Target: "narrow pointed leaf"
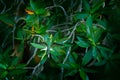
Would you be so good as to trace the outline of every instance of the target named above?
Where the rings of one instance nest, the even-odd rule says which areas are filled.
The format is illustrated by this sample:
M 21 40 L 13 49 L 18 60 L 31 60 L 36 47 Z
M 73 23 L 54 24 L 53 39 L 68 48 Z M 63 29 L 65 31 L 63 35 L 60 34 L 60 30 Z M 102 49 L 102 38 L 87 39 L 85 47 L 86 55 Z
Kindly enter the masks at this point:
M 91 61 L 92 57 L 92 48 L 91 48 L 85 53 L 85 57 L 84 55 L 82 62 L 82 65 L 85 65 Z
M 76 41 L 76 44 L 80 46 L 81 47 L 86 48 L 90 46 L 88 42 L 87 42 L 83 39 L 79 37 L 77 37 L 78 41 Z

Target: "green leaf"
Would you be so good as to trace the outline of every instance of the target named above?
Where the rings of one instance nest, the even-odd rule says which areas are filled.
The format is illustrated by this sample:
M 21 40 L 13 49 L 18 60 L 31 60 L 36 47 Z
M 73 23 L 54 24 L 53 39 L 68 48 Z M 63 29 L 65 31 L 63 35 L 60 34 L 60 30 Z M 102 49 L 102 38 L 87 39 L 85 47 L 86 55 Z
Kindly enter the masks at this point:
M 82 65 L 85 65 L 92 60 L 93 55 L 92 54 L 92 48 L 91 48 L 85 53 L 85 57 L 84 55 L 82 62 Z
M 58 64 L 58 66 L 62 67 L 68 70 L 75 69 L 79 66 L 75 63 L 66 63 L 64 64 Z
M 13 26 L 15 23 L 10 17 L 5 14 L 0 14 L 0 21 L 1 21 L 8 25 L 9 26 L 13 27 Z
M 22 64 L 17 64 L 16 69 L 24 69 L 26 65 L 27 64 L 24 64 L 20 63 Z
M 87 0 L 83 0 L 83 7 L 85 10 L 85 11 L 89 12 L 90 10 L 90 6 Z
M 74 70 L 69 70 L 65 75 L 65 77 L 70 76 L 71 76 L 75 75 L 78 71 L 76 69 Z
M 36 14 L 45 16 L 49 16 L 50 14 L 44 7 L 44 3 L 40 0 L 30 0 L 30 5 Z
M 83 13 L 79 13 L 74 15 L 75 19 L 79 20 L 87 18 L 87 16 L 90 14 Z
M 19 60 L 19 58 L 17 57 L 14 59 L 13 59 L 11 64 L 12 66 L 17 64 Z
M 92 53 L 94 58 L 96 59 L 98 55 L 97 50 L 95 46 L 93 46 L 92 49 Z
M 102 35 L 104 32 L 105 31 L 101 28 L 96 26 L 94 26 L 93 30 L 94 28 L 94 36 L 95 38 L 94 39 L 96 43 L 97 43 L 102 40 L 103 40 L 104 36 L 103 38 Z
M 85 36 L 86 36 L 86 29 L 87 27 L 85 26 L 87 25 L 81 22 L 81 25 L 78 26 L 76 30 L 76 32 L 80 33 L 80 35 Z
M 103 1 L 105 0 L 101 0 L 97 2 L 92 8 L 91 12 L 93 13 L 97 11 L 98 9 L 99 11 L 99 8 L 103 5 Z
M 97 46 L 97 47 L 99 50 L 101 54 L 101 56 L 105 58 L 106 59 L 108 59 L 109 56 L 108 55 L 110 55 L 112 52 L 113 51 L 109 49 L 109 48 L 101 46 Z M 108 54 L 108 53 L 109 53 L 110 54 Z
M 84 67 L 82 67 L 82 70 L 88 73 L 98 73 L 98 71 L 97 70 Z
M 50 49 L 52 55 L 59 56 L 63 53 L 64 53 L 64 50 L 60 47 L 62 46 L 56 46 Z
M 40 63 L 42 66 L 46 61 L 48 57 L 48 55 L 46 55 L 46 52 L 42 55 Z
M 32 26 L 33 25 L 33 21 L 36 22 L 37 22 L 37 17 L 34 15 L 27 15 L 26 20 L 28 26 Z
M 46 45 L 43 44 L 31 43 L 32 46 L 39 49 L 46 49 Z
M 107 20 L 103 19 L 104 20 L 98 19 L 97 20 L 98 24 L 102 25 L 102 29 L 106 30 L 107 24 Z
M 83 70 L 79 69 L 80 77 L 81 75 L 82 80 L 89 80 L 88 76 L 87 75 Z
M 39 8 L 38 3 L 39 5 L 38 0 L 30 0 L 30 5 L 35 12 L 38 8 Z
M 78 54 L 74 52 L 71 54 L 75 62 L 78 58 Z
M 6 71 L 4 71 L 0 76 L 0 78 L 5 78 L 7 76 L 8 72 Z
M 93 16 L 89 15 L 86 21 L 86 25 L 90 27 L 91 29 L 92 25 L 92 17 Z
M 47 26 L 41 25 L 40 25 L 39 29 L 37 26 L 37 29 L 34 31 L 38 34 L 45 34 L 47 29 Z
M 57 62 L 61 61 L 58 56 L 52 55 L 51 54 L 51 58 L 56 62 Z
M 75 61 L 74 56 L 70 54 L 68 58 L 69 62 L 71 62 L 75 63 Z
M 89 15 L 86 21 L 86 25 L 87 29 L 86 27 L 87 35 L 88 37 L 92 39 L 93 42 L 94 38 L 93 32 L 92 21 L 92 17 L 93 16 Z
M 23 40 L 25 34 L 24 33 L 22 30 L 19 30 L 17 31 L 17 35 L 16 39 Z
M 43 8 L 39 8 L 41 9 L 36 10 L 36 14 L 43 15 L 45 14 L 46 10 Z
M 90 46 L 88 42 L 83 39 L 84 38 L 77 37 L 78 41 L 76 41 L 76 44 L 80 46 L 81 47 L 86 48 Z
M 50 35 L 46 34 L 45 36 L 44 34 L 44 40 L 48 47 L 49 45 L 49 48 L 52 44 L 52 34 Z
M 0 68 L 5 69 L 7 69 L 7 66 L 3 64 L 0 63 Z
M 21 74 L 26 73 L 26 70 L 25 69 L 14 69 L 10 71 L 9 74 L 14 75 L 23 75 Z

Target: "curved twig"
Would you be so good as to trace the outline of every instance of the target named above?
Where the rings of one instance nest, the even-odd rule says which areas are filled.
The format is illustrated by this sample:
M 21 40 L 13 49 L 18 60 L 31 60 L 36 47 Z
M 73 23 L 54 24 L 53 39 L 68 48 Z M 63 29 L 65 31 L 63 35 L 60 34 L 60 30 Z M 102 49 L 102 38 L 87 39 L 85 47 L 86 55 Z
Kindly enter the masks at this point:
M 2 1 L 4 0 L 0 0 L 4 7 L 2 11 L 1 12 L 2 15 L 4 13 L 6 9 L 6 4 Z

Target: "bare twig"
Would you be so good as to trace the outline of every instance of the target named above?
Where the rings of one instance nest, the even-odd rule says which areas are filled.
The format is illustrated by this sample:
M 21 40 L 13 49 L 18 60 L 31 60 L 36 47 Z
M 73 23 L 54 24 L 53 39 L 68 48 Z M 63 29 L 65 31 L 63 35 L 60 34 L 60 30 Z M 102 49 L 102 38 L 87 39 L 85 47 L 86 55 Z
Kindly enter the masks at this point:
M 37 69 L 41 64 L 39 62 L 34 68 L 32 72 L 33 76 L 34 75 Z
M 45 9 L 49 9 L 56 8 L 56 7 L 61 8 L 66 18 L 66 22 L 68 22 L 68 17 L 67 13 L 64 8 L 63 6 L 57 5 L 53 5 L 55 6 L 50 6 L 45 8 Z
M 13 48 L 14 50 L 15 40 L 14 42 L 15 36 L 16 24 L 18 21 L 22 19 L 23 18 L 18 18 L 18 13 L 19 15 L 20 8 L 24 1 L 22 0 L 21 0 L 20 1 L 18 5 L 17 8 L 16 12 L 17 12 L 15 17 L 14 18 L 15 23 L 13 29 L 12 33 L 13 31 Z M 19 0 L 17 0 L 18 2 Z
M 33 71 L 34 67 L 26 67 L 23 69 L 29 70 L 30 69 L 31 70 L 32 69 Z
M 87 65 L 87 67 L 89 67 L 93 66 L 93 65 L 96 61 L 96 60 L 95 58 L 92 62 Z
M 35 73 L 39 71 L 39 74 L 43 69 L 43 65 L 45 65 L 39 62 L 34 68 L 32 72 L 32 75 L 37 74 Z M 47 53 L 48 55 L 48 51 L 47 49 L 41 58 L 42 61 L 45 57 Z
M 6 12 L 10 11 L 13 7 L 13 4 L 5 11 Z
M 102 7 L 104 8 L 105 7 L 105 3 L 104 1 Z
M 102 25 L 98 24 L 93 24 L 93 26 L 97 26 L 105 30 L 107 29 Z
M 78 27 L 79 22 L 77 22 L 74 27 L 74 28 L 66 41 L 63 42 L 67 42 L 69 38 L 70 39 L 72 37 L 71 43 L 73 43 L 75 38 L 75 32 L 77 25 Z M 67 60 L 70 54 L 71 48 L 72 48 L 71 45 L 68 49 L 68 50 L 64 59 L 62 63 L 62 64 L 66 64 L 65 63 Z M 62 66 L 61 71 L 61 75 L 60 79 L 63 80 L 63 78 L 64 68 Z
M 13 35 L 12 39 L 13 37 L 13 48 L 14 50 L 15 40 L 15 36 L 16 24 L 17 23 L 21 20 L 23 19 L 24 21 L 24 18 L 19 18 L 14 22 L 16 22 L 13 27 L 12 33 L 13 33 L 12 37 Z
M 81 0 L 80 5 L 78 7 L 78 11 L 81 12 L 83 8 L 82 7 L 82 0 Z
M 35 56 L 38 50 L 38 48 L 35 48 L 34 53 L 33 54 L 27 62 L 27 66 Z M 38 43 L 39 43 L 41 36 L 36 35 L 38 36 Z
M 63 43 L 65 43 L 71 38 L 73 34 L 76 29 L 77 25 L 78 27 L 79 22 L 77 22 L 74 27 L 71 33 L 68 37 Z
M 1 12 L 2 15 L 4 13 L 6 9 L 6 4 L 2 1 L 4 0 L 0 0 L 4 7 L 2 11 Z
M 62 64 L 66 64 L 64 63 L 68 60 L 67 59 L 69 56 L 71 49 L 71 48 L 70 46 L 67 52 L 66 57 L 64 59 Z M 64 80 L 63 79 L 64 68 L 62 66 L 61 71 L 61 75 L 60 80 Z
M 12 31 L 13 35 L 12 39 L 13 37 L 13 50 L 15 47 L 15 33 L 16 25 L 15 23 Z
M 64 32 L 72 30 L 74 27 L 73 27 L 66 29 L 60 31 L 63 32 Z
M 89 52 L 88 51 L 88 46 L 85 50 L 85 53 Z
M 2 48 L 4 48 L 5 44 L 9 37 L 12 33 L 11 31 L 10 31 L 5 38 L 2 44 Z
M 34 36 L 41 38 L 42 41 L 44 41 L 44 37 L 40 36 L 42 35 L 34 34 Z
M 47 33 L 52 32 L 56 33 L 58 31 L 54 30 L 46 30 L 46 32 L 49 32 Z
M 71 25 L 73 23 L 61 23 L 63 24 L 59 24 L 52 26 L 52 30 L 53 29 L 57 27 L 67 25 Z

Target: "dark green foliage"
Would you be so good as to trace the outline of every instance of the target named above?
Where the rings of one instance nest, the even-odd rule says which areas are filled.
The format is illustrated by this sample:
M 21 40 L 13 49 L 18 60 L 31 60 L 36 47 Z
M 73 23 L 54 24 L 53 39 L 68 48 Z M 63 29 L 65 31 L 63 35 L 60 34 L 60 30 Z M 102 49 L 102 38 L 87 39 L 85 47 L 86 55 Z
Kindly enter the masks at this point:
M 120 60 L 120 5 L 120 0 L 8 0 L 0 0 L 0 80 L 119 80 L 119 76 L 120 72 L 119 68 L 120 66 L 119 60 Z

